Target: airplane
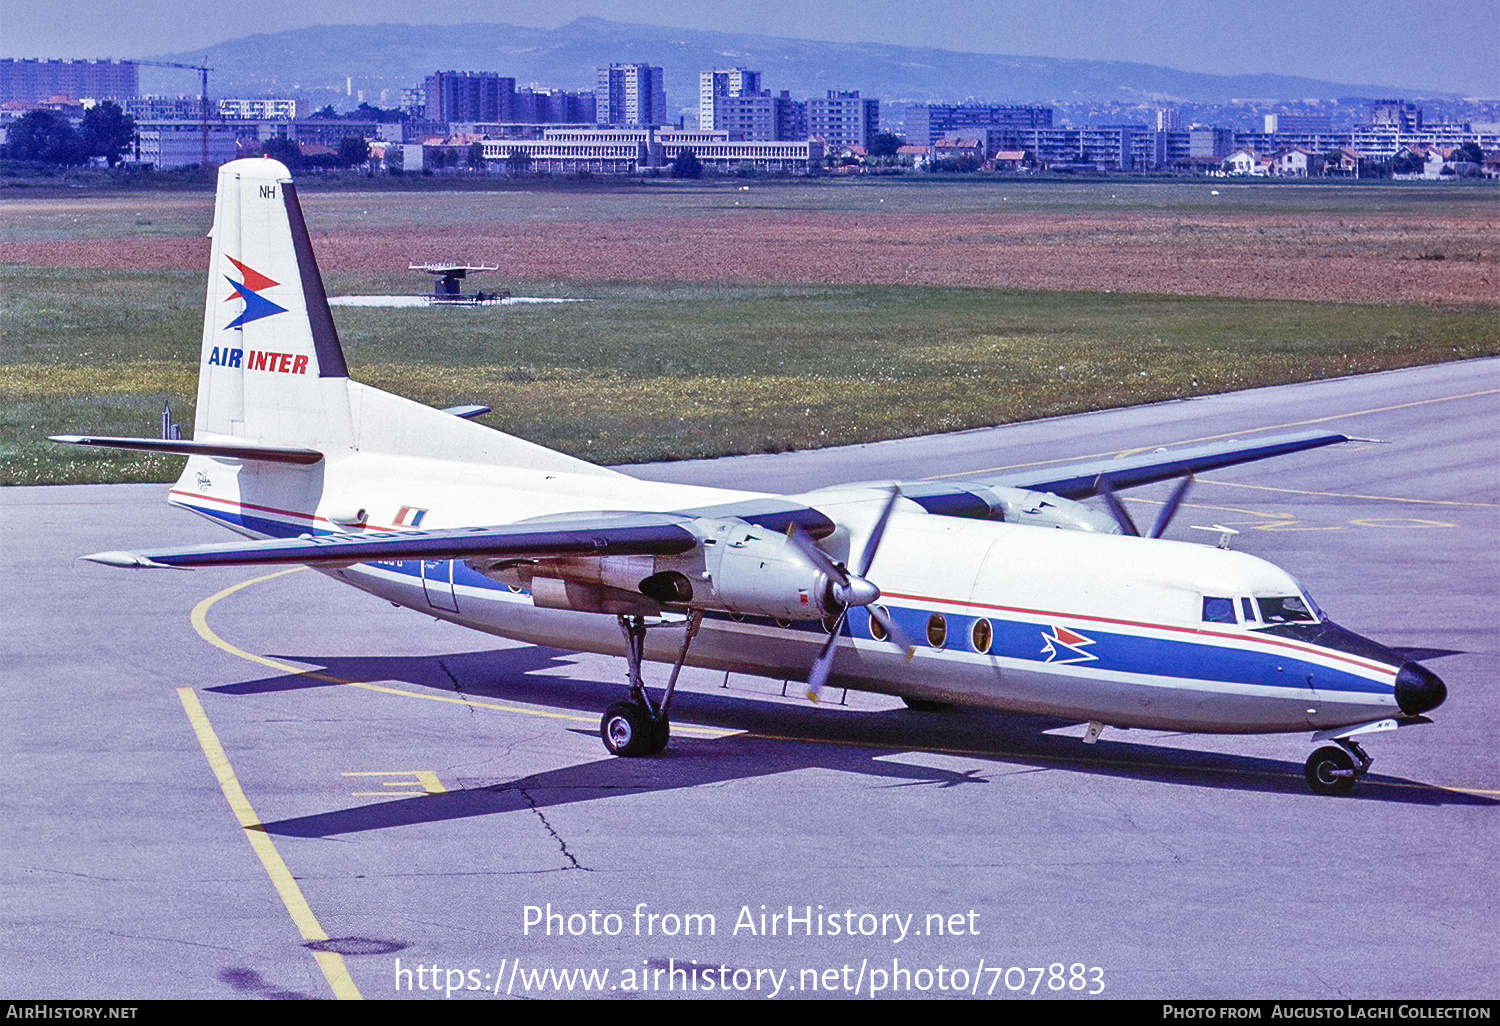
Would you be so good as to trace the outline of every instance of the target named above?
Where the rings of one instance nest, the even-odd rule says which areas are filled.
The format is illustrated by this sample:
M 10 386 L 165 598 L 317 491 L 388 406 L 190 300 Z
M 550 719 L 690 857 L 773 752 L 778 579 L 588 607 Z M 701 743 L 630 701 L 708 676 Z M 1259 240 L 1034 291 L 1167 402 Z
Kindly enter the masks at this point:
M 1161 538 L 1196 473 L 1348 441 L 1343 434 L 1309 432 L 1001 474 L 954 484 L 926 481 L 840 485 L 788 496 L 643 481 L 475 423 L 483 405 L 435 409 L 351 380 L 290 172 L 276 160 L 256 158 L 227 162 L 219 172 L 193 439 L 54 436 L 53 441 L 180 454 L 189 457 L 167 500 L 244 535 L 230 544 L 95 553 L 81 558 L 115 567 L 164 568 L 303 564 L 396 604 L 478 630 L 542 646 L 625 656 L 628 694 L 604 710 L 599 734 L 611 754 L 656 755 L 668 745 L 675 684 L 685 664 L 803 682 L 814 701 L 828 685 L 898 696 L 917 709 L 952 703 L 1084 722 L 1089 744 L 1107 727 L 1214 733 L 1313 732 L 1305 779 L 1318 794 L 1346 794 L 1371 767 L 1361 737 L 1429 721 L 1448 689 L 1427 667 L 1330 621 L 1290 573 L 1247 553 L 1220 547 Z M 1142 535 L 1114 494 L 1120 488 L 1179 479 L 1154 526 Z M 667 684 L 653 697 L 642 675 L 644 662 L 670 663 Z

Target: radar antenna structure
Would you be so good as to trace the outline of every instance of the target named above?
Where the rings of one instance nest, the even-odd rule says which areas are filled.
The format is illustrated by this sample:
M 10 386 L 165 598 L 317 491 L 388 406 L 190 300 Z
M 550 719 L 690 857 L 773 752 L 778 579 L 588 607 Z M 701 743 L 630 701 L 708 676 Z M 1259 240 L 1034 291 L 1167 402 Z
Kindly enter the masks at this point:
M 509 293 L 502 291 L 487 293 L 482 290 L 472 295 L 466 295 L 461 292 L 460 282 L 470 274 L 497 271 L 500 266 L 451 261 L 428 261 L 421 263 L 409 263 L 409 269 L 434 275 L 433 291 L 427 296 L 429 304 L 488 305 L 498 303 L 509 297 Z

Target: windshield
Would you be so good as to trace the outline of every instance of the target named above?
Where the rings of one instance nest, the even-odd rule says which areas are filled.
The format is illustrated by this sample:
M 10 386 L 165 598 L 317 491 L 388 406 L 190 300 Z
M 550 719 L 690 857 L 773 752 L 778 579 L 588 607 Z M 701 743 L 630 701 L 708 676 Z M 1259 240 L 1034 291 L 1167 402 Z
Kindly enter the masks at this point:
M 1268 624 L 1297 623 L 1316 623 L 1319 619 L 1300 595 L 1264 597 L 1256 599 L 1262 622 Z

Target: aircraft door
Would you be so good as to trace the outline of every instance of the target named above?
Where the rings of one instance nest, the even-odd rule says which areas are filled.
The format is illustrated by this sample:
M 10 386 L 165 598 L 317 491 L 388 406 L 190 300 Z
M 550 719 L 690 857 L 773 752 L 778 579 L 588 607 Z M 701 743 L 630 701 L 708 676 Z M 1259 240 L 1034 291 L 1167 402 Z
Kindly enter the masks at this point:
M 425 560 L 420 562 L 425 598 L 433 608 L 456 613 L 458 609 L 452 578 L 454 561 L 448 560 Z

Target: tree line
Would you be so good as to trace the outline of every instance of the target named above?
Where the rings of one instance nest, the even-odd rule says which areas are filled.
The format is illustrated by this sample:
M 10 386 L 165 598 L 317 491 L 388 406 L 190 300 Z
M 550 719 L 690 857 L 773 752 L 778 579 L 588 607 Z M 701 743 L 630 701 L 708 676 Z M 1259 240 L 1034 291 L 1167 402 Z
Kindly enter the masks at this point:
M 130 154 L 136 139 L 136 121 L 112 101 L 103 101 L 87 110 L 76 127 L 71 119 L 59 112 L 43 109 L 26 112 L 11 125 L 0 155 L 9 159 L 33 161 L 62 166 L 82 165 L 95 158 L 103 158 L 109 167 L 115 167 Z M 359 134 L 342 138 L 335 153 L 306 157 L 296 142 L 280 136 L 263 141 L 258 148 L 265 155 L 276 158 L 294 169 L 318 167 L 354 167 L 370 159 L 369 143 Z
M 76 129 L 71 120 L 59 112 L 43 109 L 26 112 L 10 126 L 4 148 L 6 157 L 62 165 L 81 165 L 96 157 L 103 157 L 110 167 L 116 166 L 130 149 L 135 135 L 135 121 L 112 101 L 104 101 L 87 110 Z

